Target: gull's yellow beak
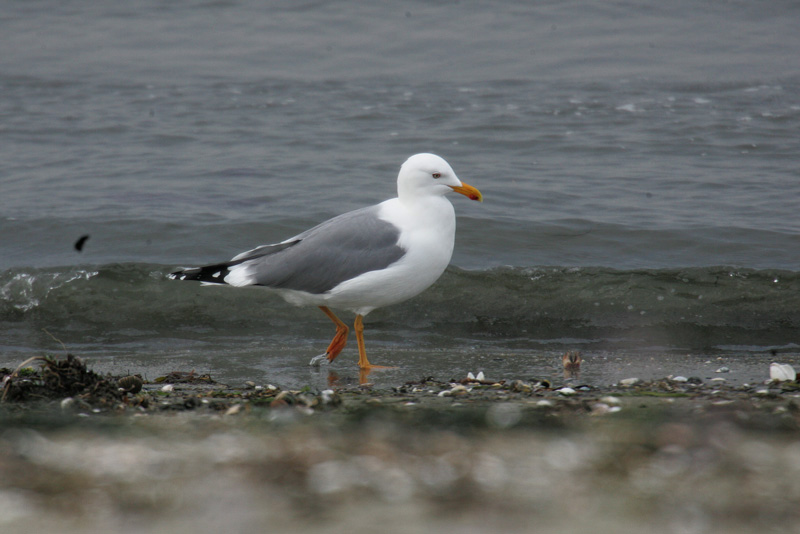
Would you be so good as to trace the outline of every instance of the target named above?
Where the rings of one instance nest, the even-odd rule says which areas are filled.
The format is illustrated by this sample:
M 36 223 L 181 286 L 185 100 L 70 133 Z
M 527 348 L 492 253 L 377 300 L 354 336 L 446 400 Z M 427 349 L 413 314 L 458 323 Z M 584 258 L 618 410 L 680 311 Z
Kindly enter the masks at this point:
M 462 185 L 459 187 L 450 186 L 454 191 L 461 194 L 466 196 L 472 200 L 482 202 L 483 198 L 480 191 L 474 187 L 462 182 Z

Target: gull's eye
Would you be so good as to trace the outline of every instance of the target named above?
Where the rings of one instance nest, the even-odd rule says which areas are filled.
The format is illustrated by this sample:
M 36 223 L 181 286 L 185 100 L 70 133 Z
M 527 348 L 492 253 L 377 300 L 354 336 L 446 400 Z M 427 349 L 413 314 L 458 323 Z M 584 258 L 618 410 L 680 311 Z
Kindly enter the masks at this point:
M 438 179 L 441 178 L 442 174 L 438 172 L 435 172 L 431 174 L 434 179 Z

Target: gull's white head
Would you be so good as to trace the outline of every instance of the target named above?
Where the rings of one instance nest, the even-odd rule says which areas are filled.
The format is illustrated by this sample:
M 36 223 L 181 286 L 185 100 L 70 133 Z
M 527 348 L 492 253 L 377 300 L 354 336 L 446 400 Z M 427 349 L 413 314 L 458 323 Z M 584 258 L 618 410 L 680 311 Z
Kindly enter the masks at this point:
M 451 191 L 455 191 L 464 195 L 473 200 L 482 201 L 482 194 L 475 188 L 461 182 L 449 164 L 442 158 L 436 155 L 428 153 L 421 153 L 412 156 L 402 165 L 398 175 L 398 197 L 403 201 L 429 196 L 442 196 Z

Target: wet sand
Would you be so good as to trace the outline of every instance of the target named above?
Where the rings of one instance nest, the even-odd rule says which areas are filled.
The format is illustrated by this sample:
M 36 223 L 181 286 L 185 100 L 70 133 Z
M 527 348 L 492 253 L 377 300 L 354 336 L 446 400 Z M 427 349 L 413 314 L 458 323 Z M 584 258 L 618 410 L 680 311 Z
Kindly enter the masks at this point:
M 214 382 L 212 377 L 183 372 L 144 384 L 138 393 L 94 385 L 93 393 L 77 391 L 68 398 L 6 400 L 0 407 L 0 531 L 12 534 L 27 532 L 247 532 L 251 531 L 328 532 L 727 532 L 796 532 L 800 515 L 800 388 L 795 382 L 742 384 L 703 378 L 650 380 L 604 386 L 581 386 L 580 381 L 418 379 L 390 387 L 332 383 L 325 389 L 287 390 L 263 382 L 230 386 Z

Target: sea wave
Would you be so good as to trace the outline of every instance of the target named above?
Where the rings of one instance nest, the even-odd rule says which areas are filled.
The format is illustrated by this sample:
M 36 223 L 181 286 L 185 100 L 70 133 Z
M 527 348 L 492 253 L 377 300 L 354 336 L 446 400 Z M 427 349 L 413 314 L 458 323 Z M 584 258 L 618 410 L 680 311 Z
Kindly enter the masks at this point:
M 373 312 L 368 321 L 379 326 L 390 321 L 394 331 L 416 332 L 424 328 L 429 335 L 534 344 L 583 344 L 607 347 L 662 347 L 668 349 L 706 350 L 728 347 L 797 347 L 800 343 L 800 272 L 738 269 L 722 267 L 651 270 L 551 267 L 530 268 L 508 267 L 471 271 L 451 267 L 432 288 L 408 302 Z M 0 325 L 17 330 L 22 327 L 80 332 L 99 337 L 113 336 L 113 332 L 146 332 L 153 337 L 173 335 L 176 331 L 203 331 L 211 335 L 240 335 L 270 327 L 291 336 L 308 318 L 308 314 L 262 292 L 232 288 L 206 288 L 196 284 L 171 281 L 166 276 L 172 268 L 164 265 L 127 263 L 63 268 L 14 268 L 0 273 Z

